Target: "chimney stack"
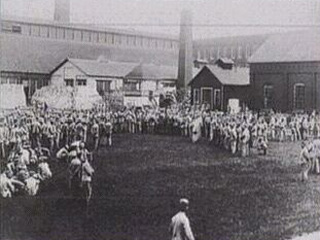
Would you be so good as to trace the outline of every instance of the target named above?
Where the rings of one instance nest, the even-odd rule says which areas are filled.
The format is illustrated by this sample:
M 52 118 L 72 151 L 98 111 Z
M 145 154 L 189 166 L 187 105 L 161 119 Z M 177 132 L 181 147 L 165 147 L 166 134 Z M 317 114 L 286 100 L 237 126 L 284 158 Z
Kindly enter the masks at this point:
M 316 25 L 320 25 L 320 1 L 316 1 L 315 4 L 315 10 L 316 8 L 315 13 L 315 23 Z
M 64 23 L 69 23 L 70 21 L 70 0 L 55 0 L 54 18 L 54 21 Z
M 183 10 L 181 14 L 180 27 L 180 43 L 179 47 L 178 80 L 178 88 L 182 89 L 186 89 L 188 84 L 192 79 L 193 75 L 193 47 L 192 24 L 192 14 L 191 12 L 187 10 Z

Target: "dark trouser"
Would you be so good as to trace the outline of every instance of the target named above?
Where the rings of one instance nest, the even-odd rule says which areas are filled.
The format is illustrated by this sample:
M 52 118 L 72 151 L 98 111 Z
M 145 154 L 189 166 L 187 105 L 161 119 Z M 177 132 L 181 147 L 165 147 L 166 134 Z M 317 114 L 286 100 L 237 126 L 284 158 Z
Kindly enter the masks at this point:
M 77 199 L 81 198 L 81 187 L 80 180 L 76 177 L 72 177 L 74 178 L 70 179 L 70 189 L 71 195 L 72 197 Z

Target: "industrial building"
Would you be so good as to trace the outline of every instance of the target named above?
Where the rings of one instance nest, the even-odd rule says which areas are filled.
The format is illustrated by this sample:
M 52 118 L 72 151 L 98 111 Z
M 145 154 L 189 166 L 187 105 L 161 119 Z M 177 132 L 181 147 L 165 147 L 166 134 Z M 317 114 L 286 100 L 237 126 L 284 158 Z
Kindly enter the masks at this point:
M 279 111 L 287 111 L 319 108 L 319 44 L 318 31 L 309 31 L 309 33 L 296 32 L 281 34 L 271 34 L 227 37 L 197 40 L 193 40 L 192 31 L 192 16 L 190 12 L 184 10 L 181 15 L 180 36 L 171 36 L 126 30 L 112 29 L 94 25 L 75 24 L 70 22 L 70 0 L 56 0 L 54 17 L 53 21 L 34 19 L 28 19 L 6 16 L 1 16 L 0 39 L 0 84 L 19 85 L 19 92 L 22 85 L 28 104 L 35 91 L 56 81 L 68 84 L 65 76 L 60 78 L 56 76 L 58 69 L 63 64 L 72 63 L 76 66 L 80 64 L 86 79 L 95 78 L 89 83 L 95 83 L 94 88 L 102 95 L 114 86 L 109 80 L 105 81 L 97 78 L 121 78 L 123 82 L 117 80 L 130 103 L 140 103 L 154 96 L 159 97 L 161 87 L 169 90 L 191 86 L 193 97 L 193 102 L 208 102 L 213 109 L 217 108 L 223 110 L 227 108 L 228 99 L 239 98 L 240 102 L 256 110 L 264 108 L 268 109 L 272 108 Z M 109 68 L 104 68 L 102 76 L 97 76 L 90 73 L 91 69 L 103 69 L 106 64 L 117 63 L 121 71 L 120 65 L 130 65 L 130 71 L 115 75 Z M 232 62 L 232 71 L 224 68 L 222 72 L 228 72 L 230 79 L 219 75 L 220 69 L 211 65 L 223 59 L 222 64 L 228 63 L 227 58 Z M 248 72 L 250 67 L 250 92 L 248 92 L 247 80 L 239 79 L 235 81 L 233 72 Z M 201 84 L 209 84 L 213 91 L 204 91 L 202 96 Z M 77 86 L 80 75 L 73 76 L 73 86 Z M 320 23 L 319 15 L 313 14 L 316 18 L 314 23 Z M 319 12 L 320 4 L 311 11 Z M 201 72 L 196 76 L 197 71 Z
M 320 110 L 320 30 L 311 30 L 309 31 L 302 31 L 276 35 L 269 38 L 256 52 L 249 60 L 250 64 L 250 75 L 251 91 L 250 107 L 255 110 L 264 109 L 273 109 L 277 111 L 285 112 L 289 111 Z

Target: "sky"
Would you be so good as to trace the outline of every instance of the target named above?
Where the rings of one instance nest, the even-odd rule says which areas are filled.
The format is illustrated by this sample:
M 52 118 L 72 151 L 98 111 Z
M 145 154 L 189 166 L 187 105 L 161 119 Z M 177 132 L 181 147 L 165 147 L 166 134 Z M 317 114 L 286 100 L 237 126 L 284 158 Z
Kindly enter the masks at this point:
M 141 31 L 179 35 L 180 12 L 184 9 L 188 9 L 192 11 L 193 17 L 193 35 L 196 39 L 222 36 L 256 34 L 296 29 L 309 28 L 316 24 L 320 24 L 320 11 L 318 13 L 318 23 L 316 21 L 316 10 L 313 4 L 317 2 L 320 10 L 320 0 L 71 0 L 71 21 L 78 23 L 95 24 L 108 27 L 119 28 L 127 28 Z M 54 0 L 1 0 L 1 11 L 3 15 L 49 19 L 53 19 L 54 7 Z

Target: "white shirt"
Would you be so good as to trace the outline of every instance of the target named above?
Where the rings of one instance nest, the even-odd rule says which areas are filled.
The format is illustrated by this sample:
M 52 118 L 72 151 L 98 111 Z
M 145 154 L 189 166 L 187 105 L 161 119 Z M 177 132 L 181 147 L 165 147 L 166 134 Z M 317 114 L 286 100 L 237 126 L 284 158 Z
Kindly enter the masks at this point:
M 194 238 L 190 225 L 189 220 L 185 213 L 186 212 L 179 211 L 171 220 L 170 229 L 171 239 L 174 240 L 194 240 Z

